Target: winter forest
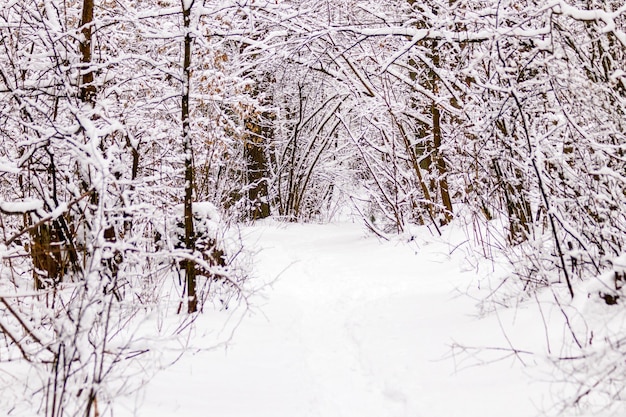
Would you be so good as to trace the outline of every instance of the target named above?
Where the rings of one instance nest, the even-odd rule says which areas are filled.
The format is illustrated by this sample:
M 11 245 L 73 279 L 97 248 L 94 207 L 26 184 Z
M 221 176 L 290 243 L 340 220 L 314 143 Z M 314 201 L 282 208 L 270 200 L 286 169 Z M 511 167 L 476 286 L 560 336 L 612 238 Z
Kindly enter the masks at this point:
M 540 362 L 550 386 L 560 386 L 550 396 L 555 414 L 618 415 L 626 409 L 626 239 L 626 4 L 615 0 L 0 0 L 0 414 L 51 417 L 123 415 L 114 402 L 118 395 L 138 392 L 157 371 L 151 367 L 165 351 L 185 356 L 207 318 L 249 306 L 257 268 L 252 253 L 257 249 L 242 236 L 259 225 L 273 224 L 278 229 L 349 221 L 358 225 L 362 238 L 381 248 L 401 248 L 427 240 L 443 242 L 454 232 L 463 238 L 446 247 L 446 255 L 471 258 L 479 267 L 457 287 L 474 297 L 470 313 L 485 317 L 532 309 L 538 312 L 522 331 L 540 332 L 540 344 L 531 351 L 508 337 L 501 346 L 471 346 L 460 340 L 451 349 L 465 359 L 498 353 L 519 363 Z M 369 261 L 391 268 L 406 261 L 390 250 Z M 489 268 L 506 272 L 491 275 L 489 289 L 479 284 Z M 496 322 L 486 332 L 509 334 L 505 326 Z M 370 283 L 396 286 L 382 274 Z M 386 416 L 418 416 L 398 410 Z M 326 417 L 349 415 L 328 411 Z

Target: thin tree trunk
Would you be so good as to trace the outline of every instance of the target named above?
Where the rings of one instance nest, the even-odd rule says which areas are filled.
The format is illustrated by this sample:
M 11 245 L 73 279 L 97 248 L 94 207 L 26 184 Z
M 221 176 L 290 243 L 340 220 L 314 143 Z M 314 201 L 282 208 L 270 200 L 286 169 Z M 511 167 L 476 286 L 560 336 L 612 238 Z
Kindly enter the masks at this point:
M 250 217 L 255 220 L 265 218 L 270 215 L 270 207 L 268 199 L 267 172 L 267 159 L 265 154 L 263 133 L 265 129 L 258 125 L 258 122 L 249 120 L 246 124 L 250 133 L 247 136 L 244 147 L 245 158 L 247 163 L 248 197 L 251 204 Z
M 441 225 L 448 224 L 452 219 L 452 206 L 447 179 L 447 169 L 444 158 L 441 153 L 442 138 L 441 121 L 441 115 L 437 103 L 433 102 L 431 105 L 432 123 L 432 133 L 433 157 L 437 170 L 439 191 L 442 203 L 445 208 L 441 221 Z M 440 57 L 438 51 L 438 42 L 435 42 L 432 48 L 432 62 L 434 67 L 437 68 L 440 66 Z M 429 72 L 431 84 L 431 88 L 434 95 L 438 94 L 437 75 L 435 71 L 431 69 Z
M 81 29 L 82 39 L 79 48 L 81 55 L 81 66 L 82 80 L 80 90 L 80 97 L 83 102 L 93 103 L 95 97 L 96 89 L 95 85 L 93 84 L 94 76 L 91 66 L 92 60 L 92 27 L 94 7 L 94 0 L 83 0 L 83 4 L 81 24 Z
M 184 178 L 185 176 L 184 213 L 185 241 L 185 247 L 192 255 L 195 250 L 195 242 L 192 205 L 193 191 L 193 156 L 192 139 L 190 130 L 189 109 L 191 65 L 191 46 L 192 40 L 190 30 L 192 1 L 182 0 L 183 17 L 183 21 L 185 33 L 184 44 L 183 77 L 183 87 L 181 107 L 182 110 L 181 115 L 183 130 Z M 188 305 L 188 313 L 193 313 L 197 311 L 196 276 L 196 271 L 194 262 L 190 260 L 184 261 L 187 289 Z
M 259 115 L 254 109 L 250 109 L 245 119 L 244 148 L 244 155 L 246 162 L 248 197 L 250 206 L 249 217 L 254 220 L 266 218 L 270 216 L 270 209 L 268 187 L 267 179 L 269 170 L 266 152 L 267 145 L 271 142 L 274 134 L 272 127 L 267 124 L 275 118 L 270 112 L 264 112 Z M 254 97 L 258 97 L 258 88 L 256 85 L 253 92 Z M 265 105 L 270 100 L 266 98 L 262 104 Z

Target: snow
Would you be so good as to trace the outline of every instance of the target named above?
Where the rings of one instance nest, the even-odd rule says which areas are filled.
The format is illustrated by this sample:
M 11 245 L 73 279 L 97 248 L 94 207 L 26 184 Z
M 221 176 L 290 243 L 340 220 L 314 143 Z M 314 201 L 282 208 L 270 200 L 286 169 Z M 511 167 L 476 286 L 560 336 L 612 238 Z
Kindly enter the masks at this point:
M 431 237 L 424 228 L 415 239 L 383 242 L 366 235 L 361 225 L 348 223 L 323 225 L 281 224 L 269 222 L 242 230 L 248 250 L 256 251 L 253 284 L 258 290 L 250 297 L 251 309 L 235 308 L 220 312 L 208 311 L 198 318 L 196 335 L 190 343 L 193 354 L 188 354 L 153 379 L 139 397 L 118 401 L 115 416 L 199 416 L 312 417 L 488 416 L 527 417 L 542 415 L 549 396 L 548 387 L 534 382 L 514 357 L 478 367 L 468 355 L 455 355 L 450 347 L 456 342 L 479 347 L 509 347 L 500 327 L 507 326 L 507 333 L 520 348 L 540 346 L 544 341 L 544 331 L 530 312 L 508 310 L 478 319 L 476 303 L 464 293 L 476 284 L 476 270 L 468 268 L 463 246 L 467 239 L 459 229 L 448 229 L 442 238 Z M 480 358 L 488 361 L 504 355 L 498 351 Z
M 36 211 L 43 209 L 43 201 L 39 200 L 26 200 L 24 201 L 0 201 L 0 211 L 5 213 L 20 214 Z
M 192 208 L 194 220 L 194 232 L 197 238 L 197 245 L 209 244 L 209 240 L 216 239 L 219 231 L 219 226 L 221 219 L 219 212 L 215 205 L 210 202 L 194 202 Z M 169 238 L 174 247 L 180 248 L 185 244 L 183 243 L 185 234 L 184 225 L 184 204 L 174 205 L 174 213 L 167 218 L 169 222 L 167 229 L 171 232 Z M 159 232 L 163 235 L 167 234 L 166 228 Z
M 0 161 L 0 173 L 9 173 L 16 174 L 20 173 L 20 169 L 12 164 L 8 162 L 1 160 Z

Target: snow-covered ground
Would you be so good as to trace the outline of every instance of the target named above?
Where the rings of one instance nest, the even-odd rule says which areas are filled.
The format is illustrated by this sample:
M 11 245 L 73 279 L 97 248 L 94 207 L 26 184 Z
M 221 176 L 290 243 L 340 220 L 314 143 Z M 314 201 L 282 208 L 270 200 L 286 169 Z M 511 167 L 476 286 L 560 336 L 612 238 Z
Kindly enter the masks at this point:
M 479 367 L 465 355 L 453 355 L 450 347 L 455 343 L 480 347 L 507 347 L 508 343 L 499 327 L 506 326 L 515 343 L 541 344 L 543 330 L 530 318 L 508 311 L 479 318 L 475 301 L 464 293 L 474 291 L 479 285 L 478 273 L 484 274 L 491 266 L 477 270 L 469 267 L 463 248 L 466 235 L 452 228 L 441 238 L 431 237 L 425 229 L 412 241 L 385 242 L 367 235 L 359 224 L 346 223 L 323 225 L 281 224 L 268 222 L 242 230 L 247 247 L 256 252 L 252 285 L 260 289 L 249 299 L 251 309 L 242 316 L 243 310 L 234 308 L 221 312 L 207 312 L 198 320 L 196 335 L 189 343 L 196 348 L 209 348 L 228 338 L 232 327 L 238 324 L 233 337 L 224 345 L 188 354 L 153 379 L 139 397 L 123 400 L 116 404 L 115 416 L 160 417 L 170 416 L 269 417 L 501 417 L 529 417 L 544 414 L 542 408 L 549 396 L 546 385 L 534 383 L 514 357 Z M 226 316 L 231 318 L 225 328 L 222 324 Z

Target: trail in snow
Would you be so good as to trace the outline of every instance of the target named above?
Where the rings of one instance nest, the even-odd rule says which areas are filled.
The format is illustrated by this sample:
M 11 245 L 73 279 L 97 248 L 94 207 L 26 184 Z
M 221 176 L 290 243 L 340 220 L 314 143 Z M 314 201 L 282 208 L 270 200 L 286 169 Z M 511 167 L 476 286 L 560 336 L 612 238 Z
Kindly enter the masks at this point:
M 474 317 L 474 303 L 456 291 L 473 281 L 473 272 L 462 272 L 462 258 L 449 253 L 464 237 L 447 236 L 448 244 L 425 240 L 421 243 L 383 242 L 365 235 L 360 225 L 279 225 L 267 223 L 245 230 L 247 246 L 257 251 L 255 259 L 255 283 L 274 283 L 252 298 L 254 309 L 242 321 L 228 347 L 186 356 L 151 382 L 142 398 L 116 409 L 116 415 L 130 416 L 309 417 L 456 417 L 489 416 L 528 417 L 540 414 L 533 401 L 541 400 L 541 394 L 515 362 L 507 361 L 457 372 L 449 347 L 454 340 L 497 346 L 506 345 L 494 319 L 479 320 Z M 215 318 L 209 314 L 198 322 L 198 332 L 211 331 Z

